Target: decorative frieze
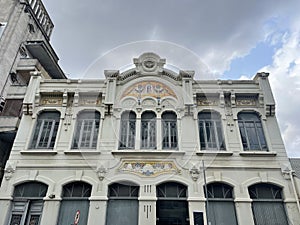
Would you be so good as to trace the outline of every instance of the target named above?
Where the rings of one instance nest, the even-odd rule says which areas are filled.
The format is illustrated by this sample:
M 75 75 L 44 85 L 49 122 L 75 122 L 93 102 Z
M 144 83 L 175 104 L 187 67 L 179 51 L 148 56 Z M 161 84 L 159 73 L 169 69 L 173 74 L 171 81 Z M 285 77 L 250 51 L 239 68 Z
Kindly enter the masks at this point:
M 131 173 L 137 175 L 141 177 L 154 177 L 158 176 L 162 174 L 180 174 L 181 171 L 178 169 L 174 162 L 170 161 L 162 161 L 164 162 L 158 161 L 132 161 L 124 160 L 118 170 L 118 172 L 125 173 Z
M 197 106 L 217 106 L 219 104 L 219 100 L 217 96 L 213 96 L 199 95 L 201 96 L 197 96 Z
M 38 104 L 42 105 L 57 106 L 61 106 L 63 102 L 63 94 L 61 93 L 41 93 L 40 99 L 40 103 Z
M 143 81 L 134 84 L 127 88 L 123 93 L 122 98 L 130 96 L 134 97 L 138 99 L 142 99 L 146 97 L 161 98 L 168 97 L 170 96 L 176 99 L 177 99 L 177 97 L 175 93 L 171 88 L 164 84 L 160 82 L 156 81 Z
M 237 96 L 236 99 L 236 106 L 239 107 L 250 107 L 248 106 L 252 107 L 257 106 L 258 98 L 258 96 L 256 95 L 240 95 L 242 96 Z
M 101 93 L 89 94 L 84 94 L 80 93 L 79 96 L 79 106 L 94 106 L 98 105 L 97 106 L 101 105 L 102 101 Z

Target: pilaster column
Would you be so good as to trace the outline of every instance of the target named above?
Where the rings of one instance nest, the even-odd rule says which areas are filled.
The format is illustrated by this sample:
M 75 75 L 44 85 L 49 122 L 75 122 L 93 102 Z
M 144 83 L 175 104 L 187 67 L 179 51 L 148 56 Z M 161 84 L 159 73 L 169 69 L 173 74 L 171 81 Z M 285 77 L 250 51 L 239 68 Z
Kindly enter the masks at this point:
M 141 188 L 139 200 L 139 225 L 151 225 L 156 224 L 156 196 L 155 185 L 147 184 L 140 187 Z
M 156 138 L 157 144 L 156 142 L 157 148 L 157 150 L 162 150 L 162 127 L 161 114 L 157 114 L 156 127 L 157 131 L 156 129 Z
M 92 199 L 91 198 L 90 203 L 88 219 L 88 225 L 105 225 L 106 221 L 106 220 L 107 200 L 103 199 L 100 200 Z M 118 216 L 117 214 L 116 216 Z
M 239 225 L 254 225 L 254 221 L 252 209 L 251 204 L 252 200 L 250 199 L 244 199 L 246 200 L 240 199 L 236 199 L 235 202 L 236 213 L 237 219 Z
M 46 198 L 48 199 L 44 199 L 43 211 L 41 219 L 40 224 L 47 225 L 56 225 L 58 220 L 60 205 L 61 199 L 50 199 Z
M 203 215 L 203 220 L 204 224 L 207 224 L 206 219 L 205 199 L 201 198 L 197 198 L 193 197 L 188 199 L 189 211 L 189 223 L 190 225 L 195 224 L 194 212 L 195 213 L 202 213 Z
M 0 206 L 1 212 L 0 221 L 0 225 L 4 225 L 8 223 L 8 220 L 10 216 L 11 200 L 12 199 L 9 198 L 5 199 L 0 199 Z
M 141 115 L 139 114 L 137 114 L 136 123 L 136 127 L 135 142 L 135 148 L 136 150 L 140 150 L 141 140 Z

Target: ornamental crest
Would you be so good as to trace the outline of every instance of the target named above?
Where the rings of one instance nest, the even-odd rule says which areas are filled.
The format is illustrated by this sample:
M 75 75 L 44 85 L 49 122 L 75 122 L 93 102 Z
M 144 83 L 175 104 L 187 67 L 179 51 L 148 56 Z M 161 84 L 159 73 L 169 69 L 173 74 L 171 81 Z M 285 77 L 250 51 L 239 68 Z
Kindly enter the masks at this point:
M 176 174 L 180 174 L 181 171 L 178 169 L 174 162 L 170 161 L 162 161 L 164 162 L 156 161 L 132 161 L 124 160 L 118 170 L 118 172 L 125 173 L 131 173 L 137 175 L 141 177 L 154 177 L 158 176 L 162 174 L 169 174 L 167 173 Z

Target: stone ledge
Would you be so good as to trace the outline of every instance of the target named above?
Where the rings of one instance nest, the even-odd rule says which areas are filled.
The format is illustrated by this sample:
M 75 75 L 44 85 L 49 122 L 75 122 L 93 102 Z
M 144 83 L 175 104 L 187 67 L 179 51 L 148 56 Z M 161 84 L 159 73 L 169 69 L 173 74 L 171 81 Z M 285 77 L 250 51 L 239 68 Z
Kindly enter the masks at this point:
M 55 150 L 24 150 L 20 151 L 21 154 L 25 154 L 40 155 L 53 155 L 57 154 L 57 151 Z
M 266 156 L 270 156 L 270 157 L 278 155 L 276 154 L 278 153 L 271 151 L 273 152 L 259 151 L 243 151 L 245 152 L 240 152 L 239 155 L 242 156 L 250 156 L 255 157 Z
M 200 151 L 196 152 L 196 155 L 202 155 L 200 156 L 204 155 L 213 156 L 211 155 L 222 156 L 232 156 L 233 154 L 233 152 L 229 151 L 216 151 L 206 150 L 202 150 L 204 151 Z
M 80 154 L 78 155 L 85 154 L 100 154 L 102 153 L 98 150 L 68 150 L 63 152 L 65 153 L 63 154 L 76 155 Z
M 186 153 L 182 151 L 174 151 L 156 150 L 115 150 L 110 152 L 114 155 L 145 155 L 149 154 L 154 155 L 173 155 L 171 154 L 178 155 L 183 155 Z

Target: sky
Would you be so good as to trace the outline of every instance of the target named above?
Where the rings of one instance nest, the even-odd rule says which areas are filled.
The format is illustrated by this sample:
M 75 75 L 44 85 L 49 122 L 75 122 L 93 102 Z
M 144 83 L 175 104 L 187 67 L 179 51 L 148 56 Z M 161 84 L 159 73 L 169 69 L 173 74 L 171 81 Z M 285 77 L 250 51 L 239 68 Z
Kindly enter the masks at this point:
M 177 70 L 181 69 L 195 70 L 195 79 L 252 79 L 257 72 L 270 72 L 269 80 L 276 100 L 276 114 L 289 157 L 300 157 L 300 91 L 300 0 L 152 0 L 148 1 L 138 0 L 88 0 L 84 1 L 64 0 L 57 1 L 49 0 L 42 0 L 55 25 L 51 38 L 51 42 L 60 59 L 59 63 L 63 70 L 69 78 L 104 78 L 103 69 L 114 69 L 125 70 L 132 66 L 132 60 L 145 52 L 154 52 L 167 60 L 167 67 Z

